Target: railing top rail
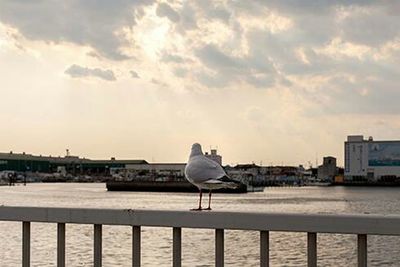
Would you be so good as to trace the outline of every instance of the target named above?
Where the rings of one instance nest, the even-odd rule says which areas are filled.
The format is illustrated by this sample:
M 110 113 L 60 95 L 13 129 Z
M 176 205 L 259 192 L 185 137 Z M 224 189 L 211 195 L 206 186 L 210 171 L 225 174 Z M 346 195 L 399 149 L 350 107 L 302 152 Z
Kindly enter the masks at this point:
M 198 228 L 221 229 L 256 230 L 331 233 L 356 234 L 400 235 L 400 216 L 391 215 L 351 214 L 343 214 L 339 215 L 327 214 L 269 213 L 242 212 L 208 211 L 197 212 L 191 211 L 153 210 L 101 209 L 69 208 L 31 207 L 20 207 L 0 206 L 0 221 L 21 221 L 40 222 L 90 224 L 121 225 L 132 225 L 166 227 Z

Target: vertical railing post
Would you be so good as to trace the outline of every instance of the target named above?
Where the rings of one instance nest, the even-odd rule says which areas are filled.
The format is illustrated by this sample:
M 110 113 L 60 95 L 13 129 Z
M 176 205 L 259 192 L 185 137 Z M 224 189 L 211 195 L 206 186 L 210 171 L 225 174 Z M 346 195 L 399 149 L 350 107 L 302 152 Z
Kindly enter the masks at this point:
M 216 229 L 215 232 L 215 266 L 218 267 L 223 267 L 224 265 L 224 229 Z
M 95 224 L 94 227 L 94 267 L 101 267 L 102 265 L 102 225 L 100 224 Z
M 173 227 L 173 267 L 181 267 L 181 232 L 182 234 L 181 228 L 177 227 Z
M 316 267 L 317 265 L 317 235 L 318 234 L 309 232 L 307 235 L 307 244 L 308 242 L 307 249 L 308 263 L 308 267 Z
M 135 267 L 140 267 L 141 263 L 141 227 L 139 226 L 133 226 L 132 235 L 133 233 L 132 242 L 132 266 Z
M 65 223 L 58 223 L 57 226 L 57 267 L 65 267 Z
M 268 267 L 269 265 L 269 232 L 267 231 L 260 231 L 260 267 Z
M 357 246 L 358 248 L 358 267 L 367 267 L 367 235 L 365 234 L 358 234 Z
M 30 234 L 31 230 L 30 227 L 31 223 L 29 222 L 23 222 L 22 233 L 23 231 L 22 246 L 22 266 L 25 267 L 29 267 L 30 265 Z

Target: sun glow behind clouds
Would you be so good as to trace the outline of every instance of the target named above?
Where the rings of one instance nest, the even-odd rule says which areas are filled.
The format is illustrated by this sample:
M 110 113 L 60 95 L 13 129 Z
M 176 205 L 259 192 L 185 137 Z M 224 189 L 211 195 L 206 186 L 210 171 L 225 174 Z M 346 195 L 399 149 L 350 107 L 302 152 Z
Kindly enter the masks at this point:
M 9 28 L 0 23 L 0 51 L 5 51 L 15 45 L 12 44 L 14 43 L 10 36 Z
M 167 39 L 169 31 L 171 26 L 169 21 L 165 18 L 158 17 L 155 13 L 155 8 L 152 8 L 146 13 L 140 21 L 140 24 L 134 28 L 135 38 L 140 46 L 148 57 L 155 62 L 159 58 L 160 52 L 167 44 Z

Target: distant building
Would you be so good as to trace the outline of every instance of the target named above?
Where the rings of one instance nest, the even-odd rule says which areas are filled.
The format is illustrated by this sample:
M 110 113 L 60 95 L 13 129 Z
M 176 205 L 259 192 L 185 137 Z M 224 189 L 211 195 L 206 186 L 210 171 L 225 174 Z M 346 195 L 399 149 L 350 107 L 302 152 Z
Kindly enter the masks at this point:
M 139 164 L 147 164 L 147 161 L 143 160 L 117 160 L 114 158 L 107 160 L 94 160 L 68 155 L 64 157 L 44 156 L 40 155 L 38 156 L 24 153 L 16 153 L 10 152 L 8 153 L 0 153 L 0 171 L 32 172 L 45 173 L 55 173 L 61 170 L 71 174 L 108 175 L 111 168 L 124 168 L 128 165 Z
M 217 150 L 215 149 L 211 149 L 210 154 L 207 152 L 205 154 L 206 157 L 220 164 L 221 166 L 222 164 L 222 158 L 221 156 L 217 154 Z
M 124 168 L 120 168 L 122 169 L 117 168 L 112 170 L 112 174 L 118 173 L 122 174 L 121 178 L 124 179 L 138 180 L 142 179 L 149 180 L 155 180 L 159 179 L 166 180 L 184 180 L 184 172 L 186 163 L 145 163 L 143 164 L 129 164 Z
M 391 181 L 400 178 L 400 140 L 374 141 L 372 137 L 366 139 L 361 135 L 356 135 L 352 136 L 348 136 L 345 145 L 345 168 L 344 172 L 345 180 L 358 181 Z
M 318 170 L 317 175 L 318 179 L 322 180 L 326 180 L 333 181 L 335 176 L 338 174 L 337 167 L 336 158 L 334 157 L 328 156 L 323 158 L 323 164 L 319 166 L 318 165 Z

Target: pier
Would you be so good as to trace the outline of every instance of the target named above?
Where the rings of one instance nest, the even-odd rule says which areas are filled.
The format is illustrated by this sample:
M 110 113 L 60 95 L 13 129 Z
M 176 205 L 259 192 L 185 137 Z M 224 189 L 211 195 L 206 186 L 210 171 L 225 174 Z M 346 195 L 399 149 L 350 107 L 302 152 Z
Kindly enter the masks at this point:
M 259 232 L 260 263 L 261 267 L 269 266 L 269 231 L 302 232 L 307 235 L 307 254 L 308 266 L 317 266 L 317 233 L 346 234 L 357 235 L 358 267 L 367 267 L 367 245 L 368 235 L 400 235 L 400 216 L 360 215 L 295 214 L 277 213 L 231 212 L 208 212 L 149 210 L 93 209 L 58 208 L 36 207 L 14 207 L 0 206 L 0 221 L 21 221 L 22 237 L 22 267 L 30 267 L 31 227 L 31 222 L 57 223 L 57 267 L 65 267 L 65 224 L 93 224 L 93 261 L 95 267 L 102 267 L 102 243 L 108 241 L 102 239 L 102 225 L 119 225 L 132 226 L 132 266 L 136 267 L 141 266 L 141 227 L 166 227 L 171 228 L 172 243 L 172 262 L 174 267 L 181 266 L 182 252 L 182 228 L 215 229 L 215 267 L 224 266 L 224 230 L 250 230 Z
M 106 187 L 108 191 L 127 191 L 150 192 L 194 192 L 198 193 L 199 189 L 187 181 L 110 181 L 106 183 Z M 247 186 L 241 182 L 240 186 L 234 189 L 228 188 L 224 188 L 213 190 L 213 193 L 248 193 Z

